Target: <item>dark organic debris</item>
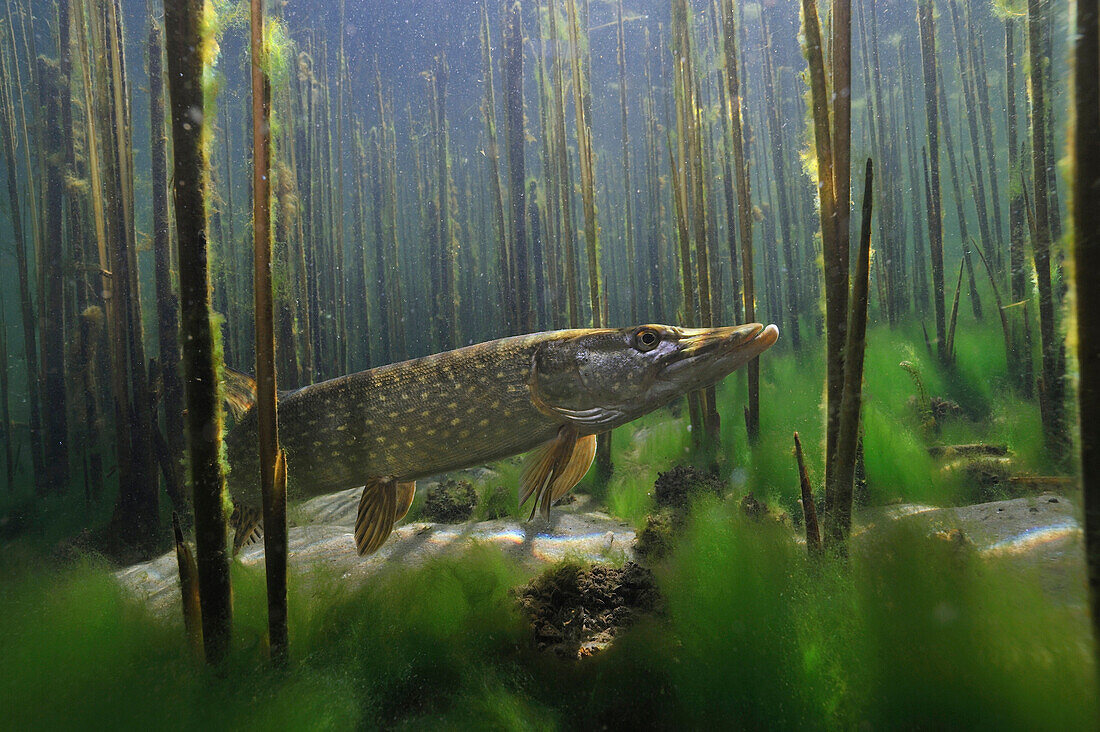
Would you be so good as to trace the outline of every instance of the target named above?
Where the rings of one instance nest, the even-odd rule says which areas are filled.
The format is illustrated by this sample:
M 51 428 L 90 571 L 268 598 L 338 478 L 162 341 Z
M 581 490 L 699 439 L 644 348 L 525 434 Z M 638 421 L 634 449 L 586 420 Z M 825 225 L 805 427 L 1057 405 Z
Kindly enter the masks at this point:
M 941 445 L 935 445 L 928 448 L 929 454 L 934 457 L 977 456 L 1008 456 L 1008 449 L 1007 445 L 975 443 L 973 444 Z
M 670 555 L 676 537 L 682 530 L 686 523 L 688 509 L 695 498 L 704 495 L 722 496 L 726 487 L 725 483 L 718 477 L 689 466 L 676 466 L 668 471 L 659 474 L 654 486 L 654 499 L 657 507 L 655 512 L 647 516 L 645 525 L 637 535 L 634 548 L 637 557 L 649 563 L 658 561 Z
M 553 566 L 517 590 L 519 606 L 533 626 L 535 644 L 541 650 L 548 650 L 564 658 L 580 658 L 592 655 L 608 646 L 618 631 L 634 622 L 641 616 L 660 612 L 662 602 L 652 571 L 631 562 L 619 567 L 603 564 L 588 566 L 576 562 L 566 561 Z
M 760 501 L 750 492 L 743 497 L 740 503 L 740 508 L 745 515 L 752 519 L 757 520 L 765 518 L 769 512 L 768 508 L 764 503 Z
M 995 500 L 1006 497 L 1007 493 L 1006 489 L 1014 467 L 1009 459 L 1000 457 L 984 457 L 971 460 L 965 467 L 965 473 L 970 484 L 976 487 L 978 491 L 977 498 L 984 501 Z
M 477 502 L 477 495 L 470 482 L 451 479 L 444 479 L 428 491 L 421 513 L 422 517 L 429 521 L 444 523 L 461 523 L 470 519 Z
M 929 406 L 933 416 L 937 420 L 943 420 L 949 418 L 955 418 L 962 417 L 964 412 L 961 406 L 956 402 L 936 396 L 932 396 L 929 401 Z
M 639 558 L 648 562 L 658 561 L 668 556 L 671 552 L 674 542 L 674 536 L 681 530 L 684 520 L 682 512 L 676 512 L 670 509 L 663 509 L 647 516 L 645 525 L 635 538 L 634 552 Z
M 726 488 L 725 482 L 714 475 L 700 471 L 690 466 L 676 466 L 668 471 L 659 474 L 654 486 L 654 498 L 658 508 L 671 508 L 685 511 L 696 497 L 709 494 L 720 497 Z

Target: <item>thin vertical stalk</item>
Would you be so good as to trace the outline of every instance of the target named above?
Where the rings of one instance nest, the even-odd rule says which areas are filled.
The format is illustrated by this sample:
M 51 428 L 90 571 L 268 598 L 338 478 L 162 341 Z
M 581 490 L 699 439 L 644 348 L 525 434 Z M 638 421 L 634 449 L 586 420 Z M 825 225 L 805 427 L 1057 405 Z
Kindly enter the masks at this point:
M 42 305 L 39 320 L 43 340 L 42 349 L 44 427 L 43 454 L 46 469 L 45 485 L 51 492 L 63 492 L 69 477 L 68 431 L 65 362 L 63 246 L 63 171 L 65 157 L 63 131 L 59 124 L 42 124 L 39 141 L 44 154 L 43 211 L 52 213 L 43 217 L 42 259 L 35 262 L 45 289 L 39 293 Z M 58 65 L 39 56 L 38 61 L 38 87 L 39 119 L 58 121 L 61 117 L 61 97 L 69 95 L 69 89 L 62 88 Z
M 617 57 L 619 80 L 619 93 L 624 197 L 624 228 L 626 249 L 630 314 L 630 323 L 638 322 L 639 281 L 637 276 L 634 229 L 633 206 L 634 192 L 631 182 L 631 175 L 626 88 L 626 62 L 623 17 L 623 0 L 618 0 L 616 5 Z
M 264 520 L 265 567 L 267 591 L 268 629 L 272 660 L 278 665 L 285 665 L 287 658 L 287 544 L 285 468 L 282 481 L 277 480 L 279 453 L 273 295 L 272 278 L 270 155 L 270 85 L 265 68 L 263 0 L 251 0 L 250 52 L 252 116 L 253 174 L 252 178 L 253 204 L 254 293 L 258 447 Z M 341 62 L 343 57 L 341 33 Z M 343 125 L 338 118 L 338 129 Z
M 964 261 L 969 277 L 969 287 L 973 313 L 977 321 L 981 321 L 983 313 L 976 285 L 969 243 L 970 239 L 969 235 L 960 183 L 961 177 L 956 161 L 955 150 L 953 145 L 949 114 L 942 74 L 938 74 L 938 93 L 941 106 L 941 116 L 944 138 L 944 145 L 948 154 L 949 168 L 956 209 L 960 239 L 962 244 Z
M 43 459 L 39 391 L 38 352 L 34 304 L 30 287 L 25 235 L 23 230 L 16 172 L 14 137 L 14 111 L 9 83 L 0 84 L 0 134 L 6 161 L 9 213 L 12 222 L 24 340 L 24 352 L 29 410 L 30 446 L 35 485 L 40 492 L 45 489 L 46 470 Z M 0 52 L 0 79 L 10 80 L 5 59 L 6 54 Z
M 2 297 L 0 297 L 0 429 L 3 435 L 5 462 L 5 487 L 10 493 L 13 489 L 15 468 L 13 454 L 15 439 L 10 411 L 9 380 L 7 340 L 7 327 Z
M 486 129 L 487 147 L 485 152 L 489 168 L 490 195 L 492 206 L 494 231 L 497 244 L 497 263 L 500 298 L 499 306 L 504 322 L 505 332 L 512 333 L 515 328 L 514 320 L 516 292 L 509 258 L 508 234 L 504 217 L 504 199 L 500 180 L 493 65 L 492 65 L 488 14 L 484 4 L 481 10 L 481 33 L 483 72 L 483 82 L 485 95 L 482 106 Z
M 733 0 L 723 0 L 723 22 L 728 112 L 731 123 L 731 138 L 733 163 L 738 203 L 743 303 L 745 320 L 753 323 L 756 318 L 753 255 L 752 210 L 748 164 L 745 156 L 738 54 L 736 40 L 737 30 L 734 18 Z M 759 360 L 755 358 L 746 366 L 748 386 L 748 392 L 745 416 L 748 438 L 751 443 L 759 436 Z
M 956 0 L 950 0 L 948 4 L 955 38 L 956 54 L 961 76 L 960 85 L 966 108 L 967 126 L 975 171 L 976 188 L 974 198 L 978 217 L 979 233 L 983 250 L 990 256 L 995 267 L 999 270 L 1003 261 L 999 246 L 994 243 L 990 218 L 987 206 L 986 179 L 985 164 L 982 157 L 981 140 L 979 130 L 979 113 L 976 87 L 983 85 L 975 82 L 971 64 L 972 56 L 968 54 L 968 39 L 963 36 Z M 995 178 L 995 171 L 991 169 L 988 176 L 990 184 Z
M 787 321 L 794 350 L 801 351 L 801 339 L 799 317 L 800 304 L 796 255 L 794 251 L 794 234 L 791 223 L 792 216 L 787 181 L 786 150 L 783 132 L 781 103 L 776 93 L 776 74 L 773 62 L 772 39 L 766 13 L 762 7 L 761 13 L 762 57 L 766 114 L 766 124 L 770 141 L 772 170 L 778 201 L 778 214 L 788 286 L 787 311 Z
M 1048 451 L 1058 460 L 1065 458 L 1069 447 L 1064 414 L 1064 394 L 1062 343 L 1059 337 L 1051 279 L 1051 239 L 1047 169 L 1049 165 L 1045 122 L 1047 113 L 1046 80 L 1043 67 L 1051 61 L 1043 55 L 1042 30 L 1044 12 L 1041 0 L 1028 0 L 1028 46 L 1032 100 L 1031 111 L 1032 167 L 1035 222 L 1032 243 L 1039 301 L 1040 331 L 1042 351 L 1042 367 L 1040 403 L 1045 439 Z
M 566 282 L 568 327 L 580 327 L 581 317 L 576 259 L 575 236 L 573 220 L 572 178 L 566 144 L 565 119 L 565 97 L 562 64 L 557 48 L 560 44 L 557 22 L 558 9 L 556 0 L 548 0 L 549 36 L 555 47 L 552 53 L 551 87 L 553 99 L 554 142 L 557 164 L 558 198 L 560 203 L 561 231 L 564 244 L 565 269 L 564 276 Z
M 502 68 L 505 120 L 505 135 L 508 157 L 509 203 L 510 207 L 512 270 L 514 281 L 516 329 L 520 332 L 534 331 L 534 321 L 529 283 L 528 251 L 526 225 L 525 174 L 524 146 L 525 142 L 523 99 L 523 31 L 520 2 L 516 1 L 508 12 L 505 22 Z
M 158 349 L 165 434 L 174 472 L 179 473 L 185 447 L 183 405 L 183 389 L 179 373 L 180 354 L 178 309 L 179 301 L 171 281 L 171 247 L 167 171 L 168 159 L 165 119 L 163 64 L 163 32 L 157 19 L 150 13 L 148 47 L 148 69 L 150 100 L 151 188 L 155 294 L 157 318 Z
M 937 350 L 940 361 L 946 364 L 949 360 L 946 335 L 945 292 L 943 261 L 941 194 L 939 159 L 939 119 L 938 98 L 936 92 L 936 55 L 932 0 L 918 0 L 918 22 L 921 41 L 922 70 L 924 83 L 928 146 L 928 163 L 930 180 L 929 217 L 929 239 L 933 286 L 933 300 L 936 322 Z

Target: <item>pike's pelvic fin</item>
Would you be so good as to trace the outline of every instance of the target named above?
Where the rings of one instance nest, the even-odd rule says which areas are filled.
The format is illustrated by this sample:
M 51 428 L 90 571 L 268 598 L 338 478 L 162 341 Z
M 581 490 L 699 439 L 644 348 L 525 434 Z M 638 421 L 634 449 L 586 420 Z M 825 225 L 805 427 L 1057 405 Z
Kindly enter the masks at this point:
M 394 523 L 403 519 L 407 514 L 410 509 L 414 499 L 416 486 L 415 481 L 399 482 L 397 485 L 397 508 Z
M 557 436 L 530 453 L 521 474 L 519 490 L 519 506 L 524 505 L 532 495 L 536 496 L 529 519 L 533 518 L 537 510 L 544 518 L 548 520 L 551 505 L 562 497 L 580 481 L 587 472 L 594 458 L 596 449 L 596 435 L 579 437 L 576 429 L 569 424 L 560 428 Z
M 370 478 L 366 483 L 359 503 L 354 535 L 357 551 L 360 556 L 374 553 L 382 546 L 390 534 L 398 514 L 398 484 L 394 479 L 387 477 Z M 408 503 L 411 505 L 411 494 Z

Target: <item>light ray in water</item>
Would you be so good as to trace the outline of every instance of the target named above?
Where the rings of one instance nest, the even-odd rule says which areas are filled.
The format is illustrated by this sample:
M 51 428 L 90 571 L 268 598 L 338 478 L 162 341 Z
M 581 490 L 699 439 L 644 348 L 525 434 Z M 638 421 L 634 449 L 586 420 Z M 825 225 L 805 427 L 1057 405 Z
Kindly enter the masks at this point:
M 593 560 L 605 557 L 616 545 L 616 534 L 610 531 L 568 536 L 554 536 L 542 534 L 537 535 L 532 542 L 532 555 L 539 559 L 548 562 L 558 561 L 568 556 L 579 556 L 585 559 Z M 626 547 L 631 542 L 620 540 L 619 547 Z

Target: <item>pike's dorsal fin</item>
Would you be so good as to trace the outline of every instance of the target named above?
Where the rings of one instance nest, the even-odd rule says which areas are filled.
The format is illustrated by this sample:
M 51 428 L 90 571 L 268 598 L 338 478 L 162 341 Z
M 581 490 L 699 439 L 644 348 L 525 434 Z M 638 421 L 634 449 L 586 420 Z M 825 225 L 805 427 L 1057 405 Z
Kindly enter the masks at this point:
M 233 549 L 234 556 L 245 546 L 259 541 L 263 536 L 262 526 L 263 516 L 261 510 L 247 504 L 236 502 L 229 520 L 229 527 L 234 530 Z
M 569 424 L 560 428 L 556 437 L 530 453 L 521 474 L 519 492 L 519 505 L 523 506 L 532 496 L 536 496 L 529 519 L 533 518 L 536 511 L 541 511 L 544 518 L 548 519 L 551 505 L 562 497 L 585 476 L 594 458 L 596 443 L 595 435 L 579 437 L 576 429 Z
M 248 375 L 223 365 L 223 381 L 226 404 L 236 420 L 240 420 L 255 405 L 257 398 L 257 387 L 255 379 Z
M 416 486 L 415 480 L 407 482 L 402 482 L 397 484 L 397 507 L 394 522 L 402 520 L 407 514 L 410 509 L 414 499 Z
M 360 556 L 374 553 L 383 545 L 392 531 L 397 514 L 398 504 L 398 483 L 391 478 L 385 477 L 370 478 L 364 487 L 358 509 L 354 532 L 357 551 Z

